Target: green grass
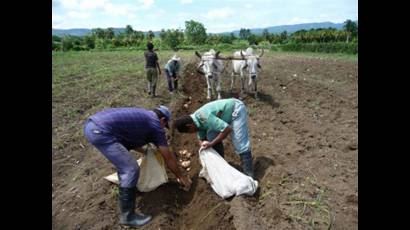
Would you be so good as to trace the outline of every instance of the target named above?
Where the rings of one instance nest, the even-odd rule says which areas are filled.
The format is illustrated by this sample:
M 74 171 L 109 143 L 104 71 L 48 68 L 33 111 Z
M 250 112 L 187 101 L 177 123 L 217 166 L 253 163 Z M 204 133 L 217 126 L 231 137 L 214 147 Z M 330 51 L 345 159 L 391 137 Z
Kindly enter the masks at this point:
M 145 61 L 143 55 L 143 51 L 82 51 L 60 52 L 52 52 L 52 124 L 53 132 L 52 141 L 53 149 L 64 151 L 64 148 L 69 148 L 83 141 L 82 125 L 87 117 L 102 109 L 112 107 L 119 107 L 138 106 L 148 108 L 152 108 L 159 104 L 166 103 L 167 99 L 165 94 L 164 99 L 148 99 L 145 91 L 147 82 L 145 77 L 144 68 Z M 166 61 L 175 53 L 171 51 L 158 52 L 161 69 L 165 65 Z M 159 76 L 158 91 L 166 92 L 166 83 L 163 75 Z M 193 52 L 183 52 L 179 55 L 186 61 L 193 56 Z
M 343 60 L 341 59 L 356 61 L 358 60 L 358 54 L 354 54 L 336 53 L 327 53 L 309 52 L 305 52 L 287 51 L 271 51 L 271 53 L 273 53 L 285 55 L 290 55 L 298 57 L 313 58 L 332 59 Z
M 286 206 L 285 211 L 288 218 L 300 224 L 307 229 L 330 229 L 332 225 L 332 215 L 330 207 L 326 201 L 327 197 L 328 188 L 319 184 L 315 176 L 312 173 L 312 177 L 300 178 L 294 180 L 284 175 L 279 183 L 280 186 L 290 188 L 287 191 L 287 202 L 283 203 L 282 205 Z
M 271 196 L 274 192 L 275 191 L 272 191 L 273 184 L 271 183 L 273 182 L 268 181 L 268 182 L 265 186 L 261 188 L 261 194 L 259 198 L 259 202 L 263 202 L 263 201 Z

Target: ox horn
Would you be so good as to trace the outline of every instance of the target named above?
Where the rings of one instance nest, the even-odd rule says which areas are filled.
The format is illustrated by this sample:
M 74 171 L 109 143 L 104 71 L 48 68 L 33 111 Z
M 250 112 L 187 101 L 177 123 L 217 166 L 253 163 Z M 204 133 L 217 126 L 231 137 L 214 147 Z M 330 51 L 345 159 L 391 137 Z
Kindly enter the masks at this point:
M 262 57 L 264 53 L 264 49 L 262 47 L 261 55 L 260 53 L 259 57 Z
M 243 56 L 242 49 L 240 52 L 242 59 L 245 59 L 244 54 Z
M 202 57 L 197 50 L 196 52 L 195 50 L 195 55 L 199 57 L 199 58 L 203 58 Z

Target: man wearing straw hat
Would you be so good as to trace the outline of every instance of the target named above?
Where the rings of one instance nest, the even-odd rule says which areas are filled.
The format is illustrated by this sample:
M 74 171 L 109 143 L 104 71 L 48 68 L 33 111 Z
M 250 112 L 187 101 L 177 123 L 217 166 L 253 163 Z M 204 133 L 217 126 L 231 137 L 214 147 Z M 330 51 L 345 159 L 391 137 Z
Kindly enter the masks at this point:
M 180 67 L 181 63 L 180 64 L 180 59 L 176 54 L 166 63 L 165 68 L 165 72 L 164 70 L 167 79 L 168 85 L 168 89 L 171 94 L 172 94 L 174 90 L 178 90 L 178 83 Z

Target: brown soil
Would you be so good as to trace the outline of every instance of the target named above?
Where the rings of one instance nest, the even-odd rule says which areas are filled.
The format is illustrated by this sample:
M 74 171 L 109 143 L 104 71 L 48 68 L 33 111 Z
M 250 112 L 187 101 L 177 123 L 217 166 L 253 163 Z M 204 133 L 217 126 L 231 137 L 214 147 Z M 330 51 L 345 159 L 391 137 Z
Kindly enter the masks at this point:
M 141 193 L 137 200 L 137 210 L 154 216 L 153 221 L 140 229 L 326 229 L 357 229 L 358 192 L 357 177 L 357 156 L 358 152 L 357 129 L 357 61 L 337 60 L 278 55 L 262 59 L 262 72 L 259 78 L 260 100 L 255 100 L 250 94 L 244 101 L 249 111 L 249 126 L 254 159 L 255 173 L 261 187 L 253 197 L 237 197 L 225 200 L 219 197 L 205 181 L 197 176 L 201 168 L 197 154 L 198 146 L 195 135 L 181 134 L 174 130 L 169 131 L 171 145 L 176 153 L 183 148 L 193 152 L 191 170 L 187 174 L 193 179 L 193 186 L 189 192 L 182 191 L 170 172 L 170 182 L 149 193 Z M 81 146 L 65 143 L 60 150 L 64 152 L 64 158 L 53 155 L 53 229 L 122 229 L 118 226 L 116 186 L 101 178 L 115 171 L 111 165 L 90 146 Z M 184 97 L 179 97 L 169 102 L 174 117 L 188 114 L 206 103 L 205 83 L 203 77 L 194 71 L 195 63 L 188 63 L 184 69 L 182 82 Z M 225 140 L 225 156 L 227 161 L 240 170 L 240 160 L 233 152 L 230 140 Z M 223 89 L 228 89 L 230 82 L 228 69 L 223 76 Z M 191 97 L 188 109 L 182 106 L 189 100 L 187 96 Z M 225 97 L 237 95 L 224 92 Z M 73 128 L 73 132 L 81 132 L 77 129 Z

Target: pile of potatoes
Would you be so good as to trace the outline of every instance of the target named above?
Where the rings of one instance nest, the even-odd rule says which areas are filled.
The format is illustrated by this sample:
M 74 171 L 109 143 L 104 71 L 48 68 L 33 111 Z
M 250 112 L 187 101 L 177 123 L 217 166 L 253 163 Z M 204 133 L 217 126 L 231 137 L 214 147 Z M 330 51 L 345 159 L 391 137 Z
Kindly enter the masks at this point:
M 190 158 L 192 155 L 192 153 L 187 151 L 188 150 L 180 150 L 179 153 L 180 157 L 179 162 L 182 167 L 188 171 L 190 171 L 191 168 L 190 167 L 191 163 Z

